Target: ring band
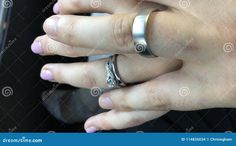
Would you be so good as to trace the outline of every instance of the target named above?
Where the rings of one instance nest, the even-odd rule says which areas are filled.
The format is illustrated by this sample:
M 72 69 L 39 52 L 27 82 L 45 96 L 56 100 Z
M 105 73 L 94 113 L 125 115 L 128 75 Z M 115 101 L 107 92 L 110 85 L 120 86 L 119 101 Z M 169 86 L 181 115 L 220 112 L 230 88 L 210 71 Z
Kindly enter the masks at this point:
M 146 30 L 148 21 L 150 16 L 152 12 L 157 11 L 157 9 L 144 9 L 140 11 L 135 18 L 133 24 L 132 31 L 133 41 L 134 39 L 135 51 L 137 52 L 142 56 L 150 58 L 153 57 L 157 57 L 152 51 L 148 45 L 147 41 L 146 40 Z
M 120 75 L 118 71 L 117 64 L 117 59 L 118 55 L 117 54 L 112 56 L 111 56 L 107 62 L 106 62 L 105 66 L 107 75 L 106 76 L 106 81 L 108 85 L 109 88 L 117 88 L 126 86 L 126 84 L 121 80 Z

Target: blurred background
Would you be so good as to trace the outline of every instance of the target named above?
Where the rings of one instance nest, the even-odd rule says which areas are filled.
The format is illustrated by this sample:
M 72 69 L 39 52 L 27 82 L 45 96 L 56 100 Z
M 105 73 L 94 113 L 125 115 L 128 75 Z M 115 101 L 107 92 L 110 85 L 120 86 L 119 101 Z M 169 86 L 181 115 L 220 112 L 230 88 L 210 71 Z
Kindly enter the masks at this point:
M 44 81 L 39 78 L 40 70 L 43 65 L 47 63 L 88 61 L 86 57 L 72 59 L 58 56 L 52 57 L 43 57 L 33 54 L 30 49 L 31 44 L 37 35 L 43 35 L 42 26 L 44 20 L 52 14 L 52 7 L 56 0 L 6 0 L 10 6 L 7 9 L 11 9 L 10 24 L 8 30 L 5 46 L 0 49 L 5 51 L 1 52 L 0 63 L 0 131 L 3 132 L 84 132 L 83 126 L 85 119 L 102 111 L 97 104 L 97 95 L 92 95 L 90 90 L 78 89 L 69 86 L 49 83 Z M 236 128 L 236 113 L 235 109 L 211 109 L 207 110 L 190 112 L 171 112 L 163 117 L 140 126 L 115 132 L 234 132 Z M 0 9 L 6 9 L 2 2 Z M 94 91 L 97 94 L 100 90 Z

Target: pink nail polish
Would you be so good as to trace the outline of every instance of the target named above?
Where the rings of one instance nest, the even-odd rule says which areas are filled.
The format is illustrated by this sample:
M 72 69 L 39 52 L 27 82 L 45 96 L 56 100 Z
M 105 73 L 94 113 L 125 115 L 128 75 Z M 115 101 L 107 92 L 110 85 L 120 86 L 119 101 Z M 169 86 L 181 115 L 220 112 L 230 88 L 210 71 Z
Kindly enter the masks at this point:
M 50 36 L 55 36 L 57 32 L 57 25 L 59 18 L 58 16 L 53 16 L 49 18 L 45 21 L 44 26 L 44 31 Z
M 111 99 L 107 97 L 102 97 L 99 99 L 99 103 L 102 108 L 107 109 L 112 109 L 113 107 Z
M 33 53 L 38 54 L 42 54 L 43 52 L 43 50 L 40 42 L 33 42 L 32 46 L 31 44 L 31 49 Z
M 53 75 L 51 71 L 49 70 L 42 70 L 40 76 L 40 77 L 44 80 L 52 81 L 53 79 Z
M 94 133 L 98 130 L 97 129 L 96 127 L 90 127 L 85 129 L 87 133 Z
M 58 1 L 53 7 L 53 11 L 56 15 L 57 14 L 59 13 L 59 6 Z

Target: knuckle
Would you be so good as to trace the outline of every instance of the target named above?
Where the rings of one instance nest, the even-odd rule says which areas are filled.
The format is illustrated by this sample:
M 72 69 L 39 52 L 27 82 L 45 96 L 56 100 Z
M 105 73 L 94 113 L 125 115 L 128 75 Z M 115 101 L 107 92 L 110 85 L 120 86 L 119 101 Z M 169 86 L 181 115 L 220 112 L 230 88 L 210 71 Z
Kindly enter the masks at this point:
M 51 70 L 53 74 L 53 80 L 58 83 L 62 84 L 66 83 L 69 84 L 67 77 L 66 75 L 65 77 L 65 72 L 62 70 L 66 67 L 65 66 L 64 64 L 52 64 L 53 67 L 50 67 L 52 65 L 49 65 L 49 68 L 51 68 Z
M 94 74 L 94 73 L 91 68 L 90 66 L 89 68 L 88 64 L 86 67 L 83 67 L 83 72 L 81 77 L 83 81 L 84 80 L 85 85 L 89 87 L 96 87 L 98 85 L 97 80 L 97 79 Z
M 126 111 L 134 110 L 134 107 L 133 109 L 132 105 L 128 99 L 130 98 L 128 97 L 127 96 L 125 93 L 122 93 L 118 95 L 122 95 L 121 98 L 122 96 L 122 101 L 124 102 L 120 102 L 116 103 L 119 105 L 117 105 L 118 109 L 123 110 L 128 110 Z
M 104 130 L 117 129 L 116 125 L 115 125 L 109 121 L 107 117 L 109 117 L 109 114 L 107 113 L 102 113 L 101 116 L 102 117 L 96 120 L 99 128 L 102 130 Z M 115 114 L 117 112 L 114 111 L 113 113 Z
M 79 0 L 70 0 L 72 6 L 80 8 L 78 7 L 82 7 L 80 6 L 83 5 L 83 1 Z M 66 0 L 64 1 L 69 1 L 67 0 Z
M 144 122 L 144 120 L 140 118 L 134 117 L 130 117 L 130 119 L 126 122 L 128 126 L 129 125 L 131 127 L 137 126 L 143 124 Z
M 60 8 L 60 12 L 64 12 L 65 10 L 65 3 L 69 0 L 58 0 L 59 8 Z
M 46 46 L 45 49 L 47 50 L 43 50 L 47 53 L 50 54 L 55 54 L 57 49 L 56 45 L 52 42 L 47 39 L 45 41 Z
M 133 109 L 131 102 L 133 101 L 128 100 L 131 98 L 128 96 L 131 96 L 127 93 L 129 93 L 129 89 L 131 88 L 122 88 L 124 89 L 120 89 L 115 91 L 113 91 L 114 98 L 113 96 L 113 103 L 115 107 L 116 108 L 120 110 L 125 110 L 130 111 L 128 110 L 133 110 L 134 108 Z M 123 102 L 120 102 L 121 101 Z
M 50 54 L 50 51 L 49 51 L 51 48 L 50 43 L 49 45 L 50 42 L 48 38 L 46 37 L 42 37 L 42 39 L 40 41 L 42 46 L 43 52 L 43 54 Z M 49 50 L 49 48 L 50 48 L 50 49 Z
M 189 110 L 189 104 L 190 104 L 188 99 L 186 97 L 182 97 L 181 99 L 176 102 L 174 102 L 173 101 L 172 106 L 175 110 L 175 108 L 178 109 L 185 110 L 183 111 Z M 203 105 L 198 104 L 197 100 L 196 103 L 196 104 L 191 106 L 191 109 L 201 109 L 201 106 Z
M 152 87 L 150 88 L 149 88 L 147 92 L 148 102 L 150 105 L 156 109 L 167 110 L 169 109 L 170 101 L 169 103 L 168 98 L 166 98 L 160 95 L 157 89 Z
M 65 80 L 63 72 L 59 69 L 54 69 L 53 72 L 54 76 L 54 80 L 59 83 L 66 83 L 66 80 Z M 56 66 L 55 68 L 59 67 L 60 66 Z M 63 68 L 62 66 L 61 68 Z
M 127 50 L 122 50 L 125 48 L 129 48 L 132 43 L 133 42 L 131 28 L 132 30 L 132 19 L 121 14 L 117 15 L 115 15 L 111 17 L 112 27 L 112 35 L 115 47 L 122 48 L 121 52 L 122 51 L 129 51 Z
M 70 18 L 62 20 L 62 22 L 58 24 L 61 24 L 61 28 L 64 28 L 61 30 L 66 30 L 64 31 L 63 31 L 61 35 L 64 40 L 70 44 L 73 44 L 71 45 L 75 44 L 78 36 L 74 34 L 76 33 L 74 32 L 78 32 L 77 31 L 76 29 L 78 24 L 76 20 L 72 18 Z
M 87 11 L 91 10 L 93 8 L 91 4 L 90 4 L 92 0 L 87 1 L 79 0 L 70 0 L 71 2 L 71 7 L 73 7 L 78 13 L 78 11 L 82 12 L 86 10 Z
M 76 48 L 69 46 L 68 45 L 68 49 L 67 47 L 65 52 L 66 56 L 74 58 L 79 57 L 78 53 L 76 52 Z
M 75 7 L 79 7 L 81 2 L 80 0 L 58 0 L 60 8 L 60 12 L 66 12 L 71 11 L 68 9 L 72 7 L 70 6 Z

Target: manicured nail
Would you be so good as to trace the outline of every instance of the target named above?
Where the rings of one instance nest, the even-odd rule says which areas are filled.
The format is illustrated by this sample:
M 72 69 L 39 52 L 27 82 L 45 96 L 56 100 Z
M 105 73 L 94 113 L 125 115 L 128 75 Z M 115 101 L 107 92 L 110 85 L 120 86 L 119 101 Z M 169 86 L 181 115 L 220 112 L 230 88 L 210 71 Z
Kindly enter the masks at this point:
M 43 52 L 43 50 L 40 42 L 33 42 L 32 46 L 31 44 L 31 49 L 33 53 L 38 54 L 42 54 Z
M 97 130 L 97 128 L 95 127 L 89 127 L 85 129 L 87 133 L 95 133 Z
M 49 70 L 42 70 L 40 76 L 43 80 L 52 81 L 53 79 L 53 75 L 51 71 Z
M 111 99 L 107 97 L 102 97 L 99 99 L 99 103 L 102 108 L 107 109 L 112 109 L 113 107 Z
M 53 11 L 56 15 L 57 14 L 59 13 L 59 6 L 58 1 L 53 7 Z
M 58 16 L 52 16 L 52 17 L 47 19 L 44 24 L 44 29 L 47 34 L 51 36 L 54 36 L 56 34 L 57 30 L 57 25 L 59 18 Z

